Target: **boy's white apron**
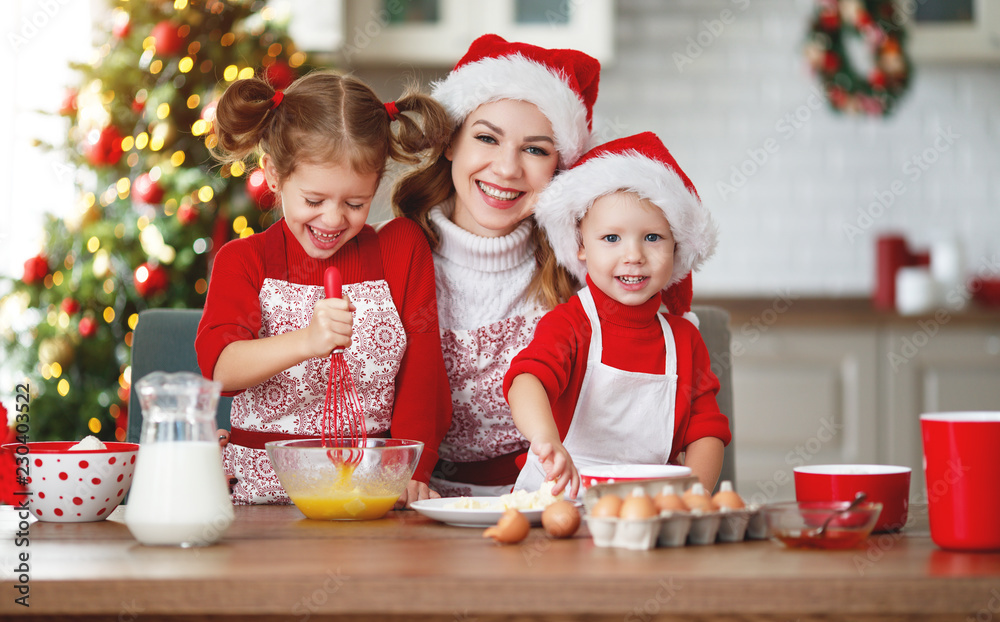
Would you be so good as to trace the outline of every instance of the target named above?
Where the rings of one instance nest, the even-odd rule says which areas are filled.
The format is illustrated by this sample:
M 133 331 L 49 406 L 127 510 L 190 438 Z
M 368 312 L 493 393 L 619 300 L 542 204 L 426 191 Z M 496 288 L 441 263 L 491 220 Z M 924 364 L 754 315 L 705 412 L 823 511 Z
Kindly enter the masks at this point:
M 231 441 L 224 450 L 224 468 L 238 479 L 232 493 L 234 504 L 290 503 L 262 446 L 268 440 L 319 437 L 330 362 L 329 356 L 307 360 L 235 395 L 231 413 Z M 394 397 L 394 381 L 406 347 L 405 331 L 382 273 L 377 237 L 367 226 L 357 237 L 365 268 L 364 281 L 342 286 L 355 306 L 352 345 L 344 351 L 366 419 L 368 436 L 388 436 Z M 314 305 L 326 295 L 323 286 L 301 285 L 289 282 L 281 226 L 277 222 L 264 235 L 276 230 L 267 243 L 266 276 L 259 294 L 262 315 L 260 339 L 307 327 L 311 321 Z
M 588 466 L 619 464 L 667 464 L 673 442 L 677 380 L 676 347 L 669 323 L 657 313 L 664 337 L 666 355 L 664 375 L 623 371 L 602 363 L 602 336 L 600 320 L 590 289 L 585 287 L 578 294 L 592 328 L 587 365 L 577 405 L 563 444 L 578 470 Z M 513 489 L 537 490 L 546 479 L 545 472 L 536 455 L 531 451 Z

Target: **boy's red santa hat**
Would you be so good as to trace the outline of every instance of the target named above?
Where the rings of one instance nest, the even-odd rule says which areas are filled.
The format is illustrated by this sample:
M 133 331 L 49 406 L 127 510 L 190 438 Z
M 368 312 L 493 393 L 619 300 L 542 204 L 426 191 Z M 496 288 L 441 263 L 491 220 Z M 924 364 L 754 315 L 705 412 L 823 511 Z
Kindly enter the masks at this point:
M 649 131 L 605 143 L 587 152 L 574 167 L 557 175 L 540 196 L 535 211 L 535 218 L 545 232 L 559 262 L 583 283 L 587 265 L 578 258 L 579 241 L 578 224 L 597 198 L 619 191 L 633 192 L 660 208 L 669 222 L 676 244 L 673 275 L 661 297 L 671 313 L 684 314 L 690 310 L 691 296 L 691 275 L 714 251 L 717 241 L 717 229 L 707 208 L 703 206 L 694 186 L 656 135 Z
M 508 41 L 494 34 L 488 34 L 477 38 L 446 78 L 433 84 L 432 96 L 442 104 L 457 127 L 481 104 L 507 99 L 526 101 L 535 104 L 552 124 L 560 168 L 571 167 L 589 147 L 592 124 L 592 113 L 598 90 L 600 65 L 597 60 L 579 51 L 570 49 L 548 49 L 528 44 Z

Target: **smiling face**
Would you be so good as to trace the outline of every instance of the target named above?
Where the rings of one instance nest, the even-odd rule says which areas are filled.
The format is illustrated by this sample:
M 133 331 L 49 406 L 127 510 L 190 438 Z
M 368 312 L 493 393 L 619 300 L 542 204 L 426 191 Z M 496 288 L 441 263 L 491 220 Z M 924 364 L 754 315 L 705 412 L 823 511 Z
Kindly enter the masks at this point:
M 579 259 L 586 262 L 588 274 L 595 285 L 608 296 L 621 303 L 632 306 L 641 305 L 660 292 L 671 279 L 673 272 L 675 242 L 670 225 L 660 208 L 632 192 L 618 192 L 597 198 L 580 223 L 581 246 L 578 252 Z
M 369 213 L 372 201 L 378 186 L 379 176 L 376 172 L 361 174 L 354 171 L 347 165 L 333 164 L 318 165 L 305 163 L 299 164 L 287 178 L 279 180 L 272 163 L 266 154 L 263 159 L 263 167 L 269 185 L 276 185 L 287 226 L 308 256 L 317 259 L 325 259 L 331 257 L 363 228 Z
M 497 237 L 509 234 L 533 211 L 537 197 L 553 176 L 558 160 L 551 123 L 534 104 L 518 100 L 502 100 L 481 105 L 467 117 L 446 152 L 446 157 L 452 161 L 452 181 L 455 188 L 456 202 L 453 221 L 463 229 L 484 237 Z

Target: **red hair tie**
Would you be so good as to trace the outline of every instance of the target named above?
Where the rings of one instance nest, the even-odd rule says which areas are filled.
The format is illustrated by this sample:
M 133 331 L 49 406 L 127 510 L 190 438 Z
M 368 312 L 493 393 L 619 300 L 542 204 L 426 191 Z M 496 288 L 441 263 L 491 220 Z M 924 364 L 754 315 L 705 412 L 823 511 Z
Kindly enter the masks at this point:
M 391 101 L 384 104 L 384 106 L 389 116 L 390 121 L 395 121 L 399 113 L 397 106 L 395 101 Z
M 277 90 L 274 94 L 271 99 L 272 103 L 271 110 L 275 109 L 283 100 L 284 94 L 282 90 Z

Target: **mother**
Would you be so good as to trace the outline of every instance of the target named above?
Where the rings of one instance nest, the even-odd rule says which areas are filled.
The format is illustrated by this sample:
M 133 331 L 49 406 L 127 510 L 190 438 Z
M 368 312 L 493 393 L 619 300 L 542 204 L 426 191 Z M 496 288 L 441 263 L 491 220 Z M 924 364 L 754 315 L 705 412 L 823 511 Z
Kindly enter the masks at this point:
M 546 311 L 569 298 L 580 286 L 567 272 L 538 269 L 556 261 L 550 247 L 531 217 L 537 196 L 558 170 L 570 167 L 587 149 L 591 134 L 593 106 L 597 96 L 600 66 L 597 60 L 576 50 L 551 50 L 487 35 L 478 38 L 446 78 L 435 84 L 432 94 L 446 109 L 457 127 L 450 143 L 436 161 L 402 179 L 392 195 L 395 213 L 415 219 L 425 231 L 433 249 L 440 325 L 454 408 L 451 427 L 439 448 L 441 458 L 430 486 L 444 496 L 495 495 L 509 492 L 519 473 L 517 459 L 525 454 L 529 442 L 517 431 L 502 393 L 502 380 L 512 358 L 529 342 L 539 319 Z

